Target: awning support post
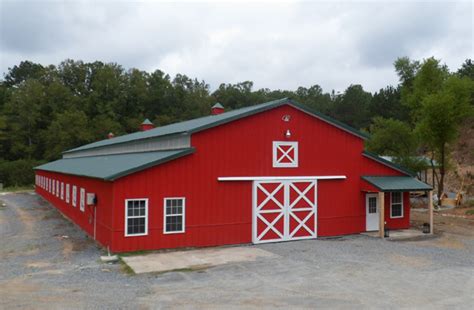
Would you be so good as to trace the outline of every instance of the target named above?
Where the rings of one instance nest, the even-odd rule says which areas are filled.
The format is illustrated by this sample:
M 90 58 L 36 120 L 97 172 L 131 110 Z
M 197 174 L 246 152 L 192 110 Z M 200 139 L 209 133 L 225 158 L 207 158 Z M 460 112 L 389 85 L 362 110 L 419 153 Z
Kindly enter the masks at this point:
M 382 238 L 384 238 L 385 232 L 385 214 L 384 205 L 385 207 L 384 198 L 384 192 L 380 192 L 378 193 L 379 211 L 379 236 Z
M 428 194 L 428 201 L 429 205 L 428 208 L 429 216 L 430 234 L 433 234 L 434 230 L 433 223 L 433 191 L 429 191 Z

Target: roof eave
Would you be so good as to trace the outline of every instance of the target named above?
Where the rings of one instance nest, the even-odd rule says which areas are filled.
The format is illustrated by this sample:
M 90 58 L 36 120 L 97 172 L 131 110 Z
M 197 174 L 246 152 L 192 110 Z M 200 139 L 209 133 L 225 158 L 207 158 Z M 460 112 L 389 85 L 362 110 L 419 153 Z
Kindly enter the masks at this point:
M 416 176 L 416 173 L 405 168 L 388 161 L 373 153 L 372 153 L 365 150 L 362 153 L 362 155 L 373 160 L 385 165 L 393 169 L 403 173 L 412 177 Z
M 381 192 L 387 192 L 402 191 L 406 192 L 407 191 L 428 191 L 433 190 L 433 187 L 423 182 L 421 182 L 428 186 L 423 187 L 419 187 L 401 188 L 395 188 L 385 189 L 379 186 L 367 178 L 374 177 L 381 177 L 379 176 L 361 176 L 361 180 L 362 179 L 368 183 L 373 186 Z M 381 176 L 384 177 L 391 177 L 391 176 Z M 392 177 L 396 177 L 397 176 L 393 176 Z M 414 178 L 413 176 L 410 177 Z

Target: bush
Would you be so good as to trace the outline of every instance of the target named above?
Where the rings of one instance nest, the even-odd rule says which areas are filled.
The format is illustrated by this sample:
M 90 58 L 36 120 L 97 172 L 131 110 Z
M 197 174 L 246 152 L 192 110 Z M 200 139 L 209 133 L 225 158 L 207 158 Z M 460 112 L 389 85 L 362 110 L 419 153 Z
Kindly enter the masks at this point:
M 34 184 L 34 172 L 33 168 L 41 163 L 35 160 L 31 160 L 21 159 L 22 160 L 10 161 L 0 161 L 0 183 L 3 183 L 4 187 L 21 186 L 31 185 Z

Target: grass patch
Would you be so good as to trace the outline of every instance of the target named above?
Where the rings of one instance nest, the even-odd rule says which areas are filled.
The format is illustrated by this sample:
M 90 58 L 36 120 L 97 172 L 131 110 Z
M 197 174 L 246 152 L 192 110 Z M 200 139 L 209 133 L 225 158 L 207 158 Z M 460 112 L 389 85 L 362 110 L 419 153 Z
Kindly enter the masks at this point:
M 157 251 L 149 250 L 138 250 L 140 251 L 127 252 L 118 254 L 121 256 L 119 257 L 125 257 L 141 255 L 146 255 Z
M 470 209 L 472 210 L 468 210 L 464 213 L 467 215 L 474 215 L 474 209 Z
M 126 274 L 131 276 L 136 274 L 135 273 L 134 271 L 127 263 L 123 261 L 121 257 L 119 255 L 119 262 L 121 265 L 121 271 Z
M 33 185 L 29 185 L 27 186 L 15 186 L 2 188 L 4 189 L 0 191 L 1 192 L 12 192 L 16 193 L 21 192 L 26 192 L 34 190 L 34 186 Z

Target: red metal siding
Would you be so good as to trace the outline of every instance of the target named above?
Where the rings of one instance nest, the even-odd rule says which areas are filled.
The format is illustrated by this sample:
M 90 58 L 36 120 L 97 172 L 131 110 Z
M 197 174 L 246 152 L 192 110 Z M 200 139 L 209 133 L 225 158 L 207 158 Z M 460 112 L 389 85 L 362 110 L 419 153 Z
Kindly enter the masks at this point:
M 405 192 L 403 195 L 403 218 L 390 218 L 390 193 L 385 193 L 384 199 L 385 209 L 385 215 L 386 227 L 389 229 L 405 229 L 409 228 L 410 224 L 410 207 L 409 192 Z
M 114 184 L 114 206 L 115 212 L 112 250 L 125 251 L 194 246 L 208 246 L 251 242 L 252 202 L 252 182 L 218 182 L 217 177 L 234 176 L 295 176 L 346 175 L 346 180 L 318 180 L 318 236 L 342 235 L 365 231 L 365 194 L 362 190 L 361 175 L 402 175 L 399 172 L 362 156 L 363 140 L 313 117 L 290 106 L 284 106 L 194 134 L 191 143 L 197 149 L 195 153 L 168 163 L 119 179 Z M 125 199 L 149 198 L 149 227 L 148 236 L 124 237 L 124 211 Z M 186 232 L 181 234 L 163 234 L 163 201 L 164 197 L 186 197 Z M 272 141 L 299 141 L 299 168 L 272 168 Z M 290 123 L 282 120 L 283 115 L 291 115 Z M 289 129 L 292 137 L 285 140 L 284 134 Z
M 86 205 L 84 212 L 80 211 L 80 188 L 84 188 L 86 193 L 96 193 L 98 200 L 96 215 L 96 240 L 105 247 L 111 245 L 112 218 L 113 218 L 112 209 L 112 194 L 113 184 L 109 182 L 104 182 L 100 180 L 37 170 L 36 175 L 45 177 L 59 181 L 59 183 L 64 182 L 64 200 L 38 186 L 36 186 L 36 192 L 54 206 L 65 216 L 79 226 L 92 238 L 94 233 L 94 207 Z M 77 203 L 75 208 L 72 204 L 72 185 L 77 186 Z M 66 204 L 66 184 L 70 184 L 70 201 Z

